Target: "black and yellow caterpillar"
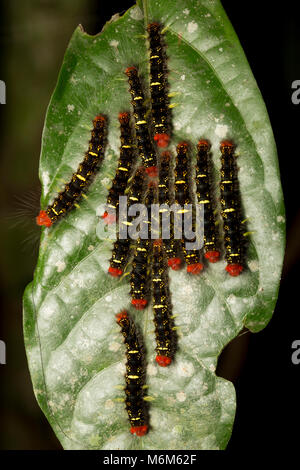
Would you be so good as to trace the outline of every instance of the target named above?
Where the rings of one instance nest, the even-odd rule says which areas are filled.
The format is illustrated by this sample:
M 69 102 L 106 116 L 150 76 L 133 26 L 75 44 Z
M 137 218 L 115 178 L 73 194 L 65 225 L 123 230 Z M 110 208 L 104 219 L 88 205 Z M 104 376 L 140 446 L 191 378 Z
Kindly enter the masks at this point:
M 148 238 L 142 238 L 140 235 L 137 241 L 134 251 L 134 255 L 132 263 L 132 268 L 130 280 L 131 289 L 132 305 L 137 309 L 141 310 L 145 308 L 148 302 L 149 290 L 150 284 L 149 280 L 150 276 L 149 272 L 150 270 L 151 257 L 149 252 L 151 247 L 151 224 L 150 220 L 151 212 L 151 205 L 155 202 L 157 186 L 151 184 L 145 199 L 145 207 L 147 211 L 147 220 L 143 220 L 143 224 L 140 228 L 142 233 L 144 228 L 144 235 Z
M 48 206 L 46 210 L 41 210 L 39 214 L 36 218 L 37 225 L 49 227 L 61 218 L 75 206 L 77 202 L 88 187 L 96 173 L 99 169 L 104 157 L 106 141 L 106 118 L 102 115 L 97 115 L 93 121 L 93 128 L 91 132 L 91 139 L 89 142 L 89 148 L 85 155 L 84 159 L 79 165 L 77 171 L 73 174 L 70 182 L 66 184 L 64 190 L 60 192 L 51 205 Z
M 130 85 L 130 91 L 132 98 L 132 103 L 134 114 L 138 153 L 140 157 L 148 175 L 152 177 L 157 176 L 157 159 L 156 155 L 149 132 L 147 118 L 147 111 L 144 102 L 145 101 L 143 92 L 137 69 L 134 67 L 128 67 L 125 72 L 128 77 L 129 87 Z
M 188 157 L 188 145 L 186 142 L 182 142 L 177 145 L 177 153 L 175 171 L 175 201 L 180 207 L 179 211 L 182 215 L 189 210 L 184 208 L 184 205 L 192 205 L 192 195 L 191 190 L 192 184 L 189 173 L 190 171 Z M 187 272 L 193 274 L 197 274 L 202 271 L 203 267 L 201 260 L 200 249 L 187 249 L 187 243 L 192 243 L 196 240 L 188 240 L 183 232 L 182 243 L 182 247 L 187 267 Z M 190 213 L 191 227 L 192 228 L 193 213 Z M 184 230 L 184 221 L 182 226 Z M 183 220 L 187 220 L 186 216 Z M 176 217 L 175 222 L 176 224 Z
M 123 196 L 127 187 L 130 176 L 131 177 L 136 157 L 133 140 L 132 131 L 130 124 L 130 112 L 119 113 L 120 131 L 120 151 L 117 169 L 110 189 L 107 198 L 107 209 L 102 217 L 107 223 L 111 223 L 118 219 L 118 213 L 116 212 L 119 204 L 119 196 Z M 113 212 L 110 214 L 111 208 Z
M 213 207 L 211 186 L 209 166 L 209 155 L 210 145 L 207 140 L 199 140 L 197 148 L 198 148 L 196 170 L 196 191 L 198 203 L 199 204 L 203 205 L 204 219 L 204 256 L 209 262 L 214 263 L 218 261 L 220 257 L 220 252 L 218 246 L 218 236 L 216 227 Z
M 220 200 L 222 209 L 221 213 L 223 220 L 225 256 L 227 261 L 226 271 L 232 276 L 238 276 L 243 270 L 243 248 L 240 211 L 239 196 L 236 185 L 236 169 L 234 151 L 234 144 L 230 141 L 223 141 L 220 146 L 221 154 L 221 177 L 220 186 L 221 200 Z
M 177 340 L 172 313 L 172 306 L 170 300 L 169 284 L 167 267 L 162 240 L 154 240 L 153 245 L 152 282 L 152 299 L 154 315 L 155 332 L 156 340 L 156 361 L 160 366 L 165 367 L 171 363 L 174 356 Z
M 170 112 L 168 92 L 167 72 L 166 63 L 166 58 L 161 30 L 162 30 L 160 23 L 149 23 L 147 29 L 148 30 L 150 61 L 150 83 L 151 101 L 152 117 L 154 129 L 154 140 L 160 148 L 168 147 L 171 135 Z
M 117 233 L 117 239 L 114 243 L 112 251 L 112 256 L 110 260 L 110 265 L 108 271 L 111 276 L 116 277 L 120 277 L 123 273 L 131 251 L 131 247 L 132 241 L 128 235 L 124 238 L 121 238 L 119 233 Z M 142 202 L 144 192 L 145 184 L 145 171 L 143 167 L 139 167 L 136 171 L 134 175 L 131 183 L 127 191 L 125 191 L 127 196 L 127 212 L 132 204 L 138 203 Z M 128 227 L 131 223 L 132 217 L 128 216 L 126 221 L 120 221 L 120 223 L 125 223 Z
M 126 347 L 126 354 L 127 360 L 125 378 L 126 383 L 125 390 L 125 404 L 131 426 L 130 432 L 139 436 L 144 436 L 148 431 L 148 414 L 146 404 L 144 400 L 145 380 L 145 374 L 144 353 L 143 348 L 139 340 L 134 322 L 125 310 L 116 315 L 118 325 L 120 325 Z

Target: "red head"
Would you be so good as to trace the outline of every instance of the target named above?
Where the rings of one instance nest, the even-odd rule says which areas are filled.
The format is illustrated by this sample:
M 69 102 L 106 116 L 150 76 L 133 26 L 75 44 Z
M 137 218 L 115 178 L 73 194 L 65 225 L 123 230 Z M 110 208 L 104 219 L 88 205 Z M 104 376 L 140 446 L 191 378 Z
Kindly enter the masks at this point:
M 132 66 L 127 68 L 126 67 L 125 73 L 128 77 L 129 76 L 133 73 L 137 74 L 137 70 L 136 67 Z
M 96 127 L 99 122 L 100 125 L 104 125 L 105 121 L 105 117 L 102 115 L 98 115 L 94 118 L 93 123 L 94 127 Z
M 162 134 L 155 134 L 154 139 L 158 147 L 163 148 L 164 148 L 168 147 L 170 139 L 170 137 L 169 135 L 165 133 L 160 133 Z
M 110 266 L 108 270 L 108 273 L 113 277 L 120 277 L 123 273 L 123 271 L 121 269 L 112 267 Z
M 160 367 L 166 367 L 171 364 L 172 360 L 170 357 L 165 356 L 161 355 L 157 355 L 156 357 L 156 361 Z
M 220 256 L 220 252 L 216 250 L 217 251 L 207 251 L 204 256 L 210 263 L 214 263 L 218 261 L 219 261 Z
M 202 263 L 196 263 L 187 266 L 187 272 L 194 275 L 198 274 L 202 271 L 204 266 L 203 265 Z
M 128 112 L 120 112 L 118 117 L 119 121 L 121 124 L 125 124 L 129 122 L 130 118 L 130 113 Z
M 158 246 L 161 247 L 162 245 L 162 239 L 158 239 L 153 241 L 153 245 L 154 247 Z
M 188 146 L 187 142 L 180 142 L 177 146 L 177 153 L 179 153 L 181 151 L 185 153 L 188 151 Z
M 156 31 L 159 30 L 160 26 L 161 25 L 157 22 L 152 22 L 154 23 L 149 23 L 147 27 L 148 32 Z
M 145 168 L 145 170 L 149 177 L 157 177 L 158 173 L 158 168 L 157 166 L 153 166 L 151 167 Z
M 127 311 L 123 310 L 125 311 L 122 311 L 116 315 L 117 322 L 119 323 L 122 319 L 126 319 L 128 318 L 128 314 Z
M 222 141 L 220 145 L 220 149 L 221 151 L 226 148 L 233 150 L 234 149 L 234 145 L 231 141 L 227 140 L 223 140 L 225 141 Z
M 39 214 L 36 218 L 36 221 L 37 225 L 42 226 L 50 227 L 52 224 L 52 222 L 46 211 L 42 210 L 41 210 Z
M 181 259 L 179 258 L 170 258 L 168 261 L 168 266 L 171 267 L 172 270 L 176 271 L 180 269 L 181 265 Z
M 132 298 L 131 303 L 137 310 L 143 310 L 146 306 L 148 302 L 146 299 L 133 299 Z
M 240 275 L 240 274 L 243 270 L 243 266 L 239 264 L 228 264 L 225 269 L 232 277 L 236 277 Z
M 199 139 L 198 146 L 197 145 L 198 149 L 199 150 L 204 147 L 205 148 L 208 150 L 210 147 L 210 145 L 208 141 L 204 139 L 201 139 L 200 141 Z
M 135 434 L 140 437 L 145 435 L 148 431 L 148 427 L 147 425 L 143 425 L 141 426 L 132 426 L 130 430 L 131 433 L 134 434 Z

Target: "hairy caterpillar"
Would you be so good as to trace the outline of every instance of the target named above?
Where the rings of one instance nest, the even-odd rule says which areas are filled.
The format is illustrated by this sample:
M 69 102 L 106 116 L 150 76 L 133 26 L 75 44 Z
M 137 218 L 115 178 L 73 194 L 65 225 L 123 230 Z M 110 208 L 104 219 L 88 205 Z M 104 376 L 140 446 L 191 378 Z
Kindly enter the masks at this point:
M 169 145 L 171 131 L 170 127 L 170 110 L 169 105 L 167 76 L 166 63 L 166 59 L 162 42 L 161 27 L 158 23 L 150 23 L 147 28 L 149 37 L 150 59 L 150 84 L 151 100 L 152 116 L 154 128 L 154 139 L 159 147 L 165 148 Z
M 161 240 L 155 240 L 153 244 L 152 284 L 152 294 L 156 342 L 156 361 L 160 366 L 165 367 L 171 363 L 174 355 L 176 344 L 176 337 L 172 315 L 172 309 L 170 301 L 170 296 L 168 284 L 168 278 L 167 267 L 165 258 L 163 245 Z
M 93 128 L 91 132 L 91 139 L 89 142 L 89 148 L 85 155 L 84 159 L 79 165 L 76 172 L 73 174 L 70 182 L 66 184 L 64 190 L 60 192 L 51 205 L 48 206 L 46 210 L 41 210 L 36 219 L 37 225 L 49 227 L 71 210 L 87 188 L 98 170 L 103 160 L 106 140 L 106 118 L 102 115 L 97 115 L 93 121 Z
M 177 153 L 175 171 L 175 202 L 181 206 L 180 211 L 182 214 L 188 211 L 188 209 L 184 209 L 184 204 L 192 204 L 192 199 L 191 188 L 192 184 L 189 175 L 190 167 L 189 169 L 188 152 L 188 145 L 186 142 L 182 142 L 177 145 Z M 203 265 L 201 261 L 200 250 L 198 249 L 187 249 L 186 244 L 194 242 L 196 240 L 187 240 L 183 234 L 182 245 L 185 259 L 187 266 L 187 272 L 193 274 L 197 274 L 202 271 Z M 194 215 L 190 214 L 191 221 Z
M 170 207 L 173 202 L 173 195 L 171 195 L 170 180 L 171 167 L 170 166 L 171 160 L 171 156 L 170 152 L 166 151 L 161 154 L 159 169 L 159 182 L 158 187 L 159 205 L 166 204 Z M 163 238 L 163 242 L 165 247 L 166 254 L 168 259 L 168 266 L 175 270 L 180 269 L 181 263 L 181 259 L 178 254 L 179 252 L 179 240 L 174 240 L 174 223 L 173 214 L 171 211 L 170 216 L 170 239 Z
M 198 147 L 196 171 L 197 198 L 199 204 L 203 204 L 204 212 L 204 245 L 205 257 L 209 262 L 214 263 L 218 261 L 220 256 L 220 252 L 217 246 L 217 233 L 213 208 L 210 180 L 209 177 L 209 154 L 210 146 L 207 140 L 200 140 L 197 147 Z
M 156 185 L 151 184 L 145 200 L 145 205 L 147 209 L 147 220 L 142 221 L 146 226 L 145 234 L 147 238 L 138 237 L 135 248 L 130 281 L 131 287 L 131 296 L 132 298 L 131 303 L 135 308 L 140 310 L 145 308 L 148 302 L 149 286 L 149 280 L 150 260 L 149 251 L 151 244 L 151 224 L 149 220 L 151 204 L 154 203 L 155 199 Z M 141 231 L 144 229 L 141 226 Z
M 114 243 L 112 251 L 112 256 L 110 260 L 110 265 L 108 271 L 109 274 L 114 277 L 118 277 L 122 275 L 126 264 L 130 254 L 130 249 L 132 241 L 128 236 L 124 239 L 120 238 L 118 232 L 117 239 Z M 132 204 L 141 202 L 143 196 L 145 184 L 145 172 L 143 167 L 139 167 L 136 171 L 134 175 L 131 183 L 129 187 L 125 192 L 127 193 L 127 211 Z M 133 217 L 128 217 L 126 224 L 130 225 Z M 123 223 L 121 220 L 119 223 Z
M 125 72 L 128 77 L 129 87 L 130 85 L 130 91 L 132 98 L 132 104 L 134 112 L 136 134 L 138 151 L 144 166 L 148 175 L 152 177 L 157 176 L 157 159 L 155 151 L 153 147 L 149 132 L 147 120 L 147 113 L 144 101 L 144 96 L 137 69 L 134 67 L 128 67 Z
M 126 408 L 131 426 L 130 432 L 139 436 L 144 436 L 148 431 L 148 414 L 144 398 L 145 372 L 144 355 L 143 348 L 139 340 L 134 322 L 125 310 L 116 315 L 117 323 L 120 325 L 126 347 L 126 354 L 127 360 L 125 378 L 126 383 L 125 392 L 125 400 Z
M 236 176 L 234 149 L 234 144 L 229 141 L 223 141 L 220 146 L 221 154 L 221 179 L 220 184 L 221 200 L 224 236 L 225 254 L 227 262 L 226 271 L 232 276 L 237 276 L 243 271 L 242 256 L 242 246 L 241 231 L 240 210 L 237 191 L 235 182 Z
M 109 213 L 109 209 L 117 210 L 119 203 L 119 196 L 123 196 L 128 183 L 128 181 L 132 173 L 134 162 L 135 164 L 136 156 L 134 150 L 132 132 L 130 124 L 130 112 L 123 112 L 119 113 L 120 131 L 120 154 L 115 176 L 112 182 L 112 184 L 107 197 L 107 203 L 108 211 L 105 211 L 102 217 L 107 223 L 111 223 L 115 221 L 115 217 Z

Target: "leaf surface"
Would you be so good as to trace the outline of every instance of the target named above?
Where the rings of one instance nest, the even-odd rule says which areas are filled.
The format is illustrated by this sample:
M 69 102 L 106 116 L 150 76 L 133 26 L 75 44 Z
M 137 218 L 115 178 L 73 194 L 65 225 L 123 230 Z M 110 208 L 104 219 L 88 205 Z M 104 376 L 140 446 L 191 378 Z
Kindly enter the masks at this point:
M 65 449 L 224 449 L 230 437 L 235 413 L 234 385 L 214 375 L 219 353 L 245 326 L 255 333 L 265 327 L 272 315 L 277 296 L 284 250 L 284 211 L 275 144 L 265 106 L 239 42 L 219 0 L 149 0 L 138 4 L 117 20 L 108 23 L 99 36 L 89 36 L 79 26 L 71 39 L 47 114 L 43 135 L 40 168 L 42 191 L 41 206 L 45 208 L 76 169 L 87 148 L 93 117 L 100 112 L 109 117 L 108 145 L 104 164 L 79 207 L 60 222 L 42 233 L 39 257 L 33 280 L 24 293 L 24 333 L 30 371 L 37 400 Z M 145 37 L 145 23 L 157 20 L 166 27 L 165 38 L 167 45 L 170 90 L 177 105 L 172 111 L 174 131 L 172 151 L 180 140 L 187 140 L 194 144 L 193 159 L 199 137 L 211 140 L 216 181 L 219 181 L 219 142 L 226 137 L 237 143 L 240 189 L 248 229 L 251 233 L 247 257 L 248 268 L 239 278 L 232 278 L 225 273 L 225 260 L 210 266 L 199 276 L 192 278 L 182 271 L 170 273 L 173 310 L 180 330 L 179 347 L 174 364 L 165 369 L 156 366 L 154 360 L 154 332 L 151 307 L 141 313 L 130 310 L 145 339 L 148 367 L 147 372 L 148 394 L 155 399 L 150 408 L 150 432 L 142 438 L 131 435 L 125 405 L 115 400 L 124 396 L 119 386 L 124 384 L 125 348 L 114 315 L 130 305 L 128 277 L 116 282 L 107 275 L 112 242 L 97 238 L 96 229 L 118 159 L 119 133 L 118 112 L 130 109 L 130 96 L 124 70 L 131 65 L 138 66 L 148 84 L 148 52 Z

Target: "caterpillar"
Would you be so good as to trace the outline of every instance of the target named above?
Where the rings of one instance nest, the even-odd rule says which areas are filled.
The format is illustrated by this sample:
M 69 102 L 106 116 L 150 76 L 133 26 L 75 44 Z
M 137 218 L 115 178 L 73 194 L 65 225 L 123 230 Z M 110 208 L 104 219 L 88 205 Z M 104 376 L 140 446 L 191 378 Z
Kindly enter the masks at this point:
M 150 266 L 149 250 L 151 245 L 150 237 L 151 239 L 151 223 L 149 222 L 150 208 L 155 199 L 156 186 L 153 183 L 149 188 L 145 201 L 145 205 L 147 209 L 147 218 L 144 222 L 146 225 L 147 238 L 143 238 L 139 237 L 137 240 L 132 264 L 132 268 L 130 281 L 131 289 L 132 304 L 136 309 L 141 310 L 145 308 L 148 302 L 149 288 L 148 282 Z
M 63 216 L 74 207 L 76 203 L 90 184 L 103 161 L 106 141 L 106 118 L 102 115 L 97 115 L 93 121 L 93 128 L 91 132 L 91 139 L 89 142 L 89 148 L 85 155 L 84 159 L 79 165 L 76 172 L 73 174 L 70 182 L 66 184 L 64 190 L 60 192 L 51 205 L 48 206 L 46 210 L 41 210 L 39 214 L 36 218 L 37 225 L 49 227 Z
M 117 170 L 107 197 L 107 203 L 108 211 L 105 211 L 102 217 L 107 223 L 112 223 L 118 218 L 117 214 L 115 216 L 109 213 L 109 209 L 117 210 L 119 203 L 119 196 L 123 196 L 128 183 L 128 181 L 132 173 L 133 166 L 135 162 L 135 153 L 133 149 L 133 141 L 130 123 L 130 112 L 119 113 L 120 131 L 120 153 Z
M 110 265 L 108 271 L 109 274 L 114 277 L 119 277 L 123 274 L 125 266 L 130 255 L 130 249 L 132 241 L 129 237 L 125 238 L 120 238 L 118 232 L 117 239 L 114 243 L 112 251 L 112 256 L 110 260 Z M 131 183 L 129 187 L 125 192 L 127 192 L 127 211 L 132 204 L 141 202 L 143 197 L 145 181 L 145 172 L 143 167 L 139 167 L 136 171 L 134 175 Z M 128 217 L 126 224 L 130 225 L 132 221 L 132 217 Z M 119 223 L 123 223 L 123 222 L 119 220 Z
M 152 297 L 154 314 L 154 318 L 156 342 L 156 361 L 160 366 L 165 367 L 171 363 L 174 356 L 176 345 L 176 337 L 173 318 L 172 315 L 172 308 L 170 302 L 170 295 L 168 285 L 167 265 L 166 265 L 162 240 L 154 240 L 153 245 L 152 283 Z
M 184 209 L 184 204 L 192 204 L 192 195 L 191 191 L 192 183 L 189 176 L 188 147 L 187 142 L 182 142 L 177 145 L 177 153 L 175 171 L 175 202 L 181 206 L 179 212 L 184 213 L 188 211 L 188 209 Z M 202 271 L 203 265 L 201 261 L 200 250 L 198 249 L 186 249 L 186 243 L 192 243 L 196 240 L 187 240 L 183 234 L 182 245 L 187 268 L 187 272 L 191 274 L 197 274 Z M 190 214 L 192 218 L 194 216 Z
M 127 360 L 125 378 L 126 383 L 125 392 L 125 400 L 126 408 L 131 426 L 130 432 L 139 436 L 144 436 L 148 431 L 148 413 L 144 399 L 145 379 L 144 351 L 137 334 L 135 324 L 126 311 L 122 311 L 116 315 L 117 322 L 121 328 L 122 333 L 124 338 L 124 342 L 126 346 L 126 354 Z
M 220 252 L 217 246 L 217 232 L 215 222 L 211 192 L 211 188 L 209 176 L 209 155 L 210 145 L 207 140 L 199 140 L 197 148 L 198 148 L 196 170 L 196 185 L 197 189 L 196 191 L 198 202 L 199 204 L 203 204 L 204 212 L 204 245 L 205 257 L 209 262 L 214 263 L 218 261 L 220 257 Z
M 154 128 L 154 140 L 159 147 L 163 148 L 169 145 L 171 131 L 170 128 L 170 111 L 168 93 L 168 86 L 166 77 L 167 73 L 166 66 L 166 59 L 162 42 L 161 25 L 157 23 L 150 23 L 147 28 L 149 37 L 150 61 L 150 85 L 151 99 L 152 117 Z
M 137 144 L 139 156 L 140 156 L 147 173 L 151 177 L 157 177 L 157 158 L 150 138 L 147 120 L 147 113 L 144 101 L 144 96 L 137 69 L 134 67 L 128 67 L 125 72 L 128 77 L 129 87 L 130 85 L 130 91 L 132 98 L 132 104 L 134 112 L 136 134 Z
M 158 189 L 159 205 L 166 204 L 170 206 L 173 201 L 170 190 L 170 166 L 171 156 L 170 152 L 166 151 L 161 154 L 160 164 L 159 169 L 159 180 Z M 174 240 L 174 226 L 173 213 L 170 212 L 170 238 L 168 239 L 163 238 L 163 242 L 165 247 L 166 254 L 168 259 L 168 266 L 175 270 L 179 270 L 181 265 L 181 259 L 178 255 L 179 251 L 178 240 Z
M 227 262 L 226 271 L 232 276 L 237 276 L 243 271 L 242 254 L 242 246 L 240 220 L 240 209 L 238 199 L 238 194 L 236 188 L 236 174 L 234 150 L 234 144 L 230 141 L 223 141 L 220 146 L 221 154 L 221 179 L 220 183 L 221 201 L 221 213 L 223 220 L 225 255 Z

